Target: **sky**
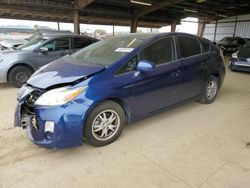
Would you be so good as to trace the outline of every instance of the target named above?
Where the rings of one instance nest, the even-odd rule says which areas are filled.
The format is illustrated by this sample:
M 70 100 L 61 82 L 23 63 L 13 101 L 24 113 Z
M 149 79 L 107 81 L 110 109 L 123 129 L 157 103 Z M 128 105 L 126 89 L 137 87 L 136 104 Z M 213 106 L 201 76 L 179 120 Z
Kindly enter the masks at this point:
M 58 29 L 57 22 L 53 22 L 35 21 L 22 20 L 8 19 L 0 19 L 0 26 L 9 25 L 9 26 L 20 25 L 28 26 L 34 29 L 34 25 L 45 26 L 47 26 L 53 29 Z M 197 18 L 185 18 L 181 23 L 181 25 L 177 25 L 176 30 L 178 32 L 185 32 L 193 34 L 197 33 L 198 24 L 192 22 L 197 22 Z M 89 31 L 89 32 L 93 31 L 97 29 L 103 29 L 107 31 L 108 33 L 112 33 L 113 29 L 113 26 L 101 25 L 81 24 L 80 23 L 80 28 L 81 32 Z M 60 23 L 60 29 L 63 30 L 68 30 L 73 31 L 73 23 Z M 129 32 L 129 27 L 119 26 L 115 26 L 115 32 Z M 159 29 L 159 32 L 169 32 L 170 30 L 170 26 L 166 26 Z M 144 32 L 149 32 L 152 30 L 149 28 L 138 28 L 138 30 L 140 30 Z M 158 30 L 153 29 L 153 32 Z

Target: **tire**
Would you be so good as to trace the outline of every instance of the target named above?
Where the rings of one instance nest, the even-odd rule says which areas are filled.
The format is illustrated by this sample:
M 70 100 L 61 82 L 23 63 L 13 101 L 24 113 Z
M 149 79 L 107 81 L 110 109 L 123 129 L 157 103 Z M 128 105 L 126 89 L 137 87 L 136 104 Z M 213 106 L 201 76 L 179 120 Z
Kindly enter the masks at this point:
M 202 90 L 201 96 L 200 97 L 198 101 L 203 104 L 208 104 L 212 103 L 215 99 L 217 95 L 219 87 L 218 79 L 214 76 L 210 76 L 207 81 L 206 81 Z
M 23 84 L 25 84 L 30 77 L 32 75 L 33 71 L 27 67 L 23 66 L 17 66 L 13 68 L 9 71 L 8 76 L 8 81 L 16 87 L 20 88 Z
M 125 114 L 121 106 L 118 104 L 112 101 L 108 100 L 100 104 L 92 110 L 92 111 L 88 117 L 85 125 L 83 135 L 84 139 L 88 143 L 94 146 L 99 147 L 107 145 L 113 142 L 119 137 L 122 132 L 125 125 Z

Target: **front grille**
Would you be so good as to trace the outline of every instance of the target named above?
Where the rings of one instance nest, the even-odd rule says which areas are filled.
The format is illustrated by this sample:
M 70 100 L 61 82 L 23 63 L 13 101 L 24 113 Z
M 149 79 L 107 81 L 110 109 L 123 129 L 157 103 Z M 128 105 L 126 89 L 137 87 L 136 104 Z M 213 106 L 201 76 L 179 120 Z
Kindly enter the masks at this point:
M 35 101 L 46 91 L 37 90 L 35 90 L 29 94 L 26 98 L 22 107 L 22 119 L 21 121 L 22 127 L 28 127 L 26 126 L 31 125 L 33 129 L 35 129 L 37 132 L 39 129 L 39 123 L 35 114 L 35 110 L 34 107 Z
M 24 108 L 29 115 L 33 115 L 35 114 L 34 107 L 35 101 L 45 92 L 40 90 L 36 90 L 32 92 L 27 96 L 27 97 L 24 103 Z

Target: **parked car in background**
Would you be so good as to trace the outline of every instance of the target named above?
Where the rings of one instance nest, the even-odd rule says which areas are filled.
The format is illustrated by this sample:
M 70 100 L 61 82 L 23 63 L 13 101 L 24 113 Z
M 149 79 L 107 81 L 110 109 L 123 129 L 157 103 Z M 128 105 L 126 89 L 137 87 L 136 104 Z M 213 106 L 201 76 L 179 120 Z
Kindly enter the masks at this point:
M 23 39 L 7 39 L 0 41 L 0 51 L 4 50 L 8 50 L 15 49 L 21 45 L 22 45 L 27 42 L 28 42 L 27 40 Z
M 238 51 L 233 54 L 232 53 L 232 57 L 229 61 L 229 67 L 231 70 L 240 71 L 250 72 L 250 41 L 249 41 L 242 47 L 240 47 Z
M 0 82 L 9 82 L 17 87 L 21 87 L 29 78 L 36 70 L 52 61 L 57 59 L 68 54 L 72 54 L 72 53 L 93 43 L 97 41 L 97 39 L 85 36 L 77 35 L 58 35 L 60 36 L 50 35 L 52 36 L 41 37 L 35 38 L 32 40 L 17 48 L 17 50 L 8 50 L 0 52 Z
M 54 35 L 62 35 L 73 34 L 72 32 L 68 31 L 61 31 L 49 29 L 40 29 L 36 31 L 29 37 L 24 39 L 7 39 L 0 41 L 0 51 L 5 50 L 16 50 L 16 48 L 26 43 L 31 40 L 36 39 L 34 38 L 39 38 Z
M 195 100 L 208 105 L 214 101 L 223 83 L 225 71 L 223 56 L 219 48 L 207 40 L 189 34 L 179 33 L 167 33 L 157 34 L 149 33 L 147 34 L 133 34 L 114 37 L 93 44 L 71 55 L 61 58 L 38 70 L 18 92 L 18 103 L 15 115 L 15 126 L 26 128 L 29 138 L 36 144 L 50 148 L 60 148 L 80 145 L 84 139 L 89 143 L 95 146 L 103 146 L 109 144 L 117 139 L 121 133 L 126 122 L 130 123 L 185 102 Z
M 56 36 L 61 35 L 67 35 L 74 34 L 70 31 L 59 30 L 45 29 L 40 29 L 36 31 L 29 37 L 25 39 L 29 41 L 34 39 L 37 38 L 44 37 L 54 35 Z
M 238 37 L 226 37 L 224 38 L 217 43 L 217 44 L 222 50 L 224 54 L 231 54 L 235 52 L 240 48 L 238 47 L 244 46 L 246 44 L 246 40 L 244 38 Z

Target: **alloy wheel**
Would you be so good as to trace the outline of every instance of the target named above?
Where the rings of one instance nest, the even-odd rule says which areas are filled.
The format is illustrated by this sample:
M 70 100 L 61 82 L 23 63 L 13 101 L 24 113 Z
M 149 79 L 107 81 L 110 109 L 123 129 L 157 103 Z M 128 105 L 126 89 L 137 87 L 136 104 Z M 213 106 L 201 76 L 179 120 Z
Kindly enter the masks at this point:
M 20 83 L 24 83 L 28 80 L 29 76 L 27 73 L 23 72 L 18 72 L 15 76 L 15 80 Z
M 207 97 L 209 100 L 213 100 L 217 93 L 217 89 L 218 89 L 217 83 L 213 80 L 209 82 L 207 88 L 206 93 Z
M 114 136 L 118 130 L 120 125 L 120 118 L 118 114 L 118 113 L 113 110 L 105 110 L 101 112 L 95 117 L 95 118 L 92 124 L 92 133 L 95 138 L 100 141 L 104 141 L 108 140 Z

